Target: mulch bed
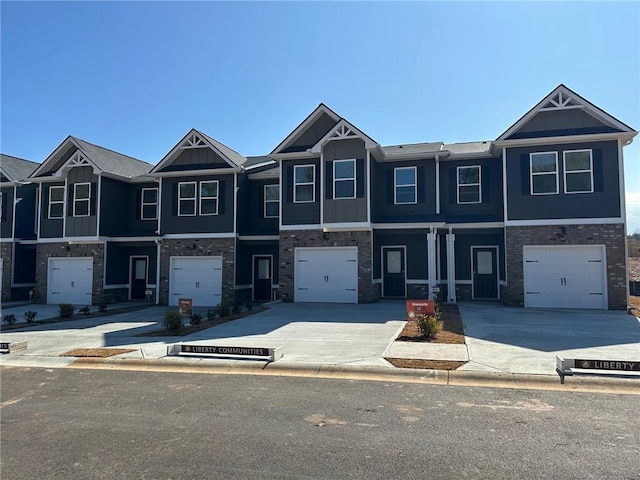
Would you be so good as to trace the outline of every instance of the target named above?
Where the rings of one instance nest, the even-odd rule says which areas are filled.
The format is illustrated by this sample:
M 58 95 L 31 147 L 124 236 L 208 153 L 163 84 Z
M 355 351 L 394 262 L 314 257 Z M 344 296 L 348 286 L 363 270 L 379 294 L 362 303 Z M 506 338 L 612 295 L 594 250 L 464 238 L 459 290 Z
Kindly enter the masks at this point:
M 628 312 L 632 315 L 637 316 L 635 317 L 640 317 L 640 296 L 630 296 L 629 299 L 629 305 Z
M 260 306 L 238 314 L 234 314 L 222 318 L 218 317 L 212 320 L 203 319 L 200 324 L 187 326 L 177 331 L 171 332 L 163 329 L 149 332 L 145 332 L 135 335 L 141 337 L 151 337 L 174 336 L 185 336 L 232 321 L 267 310 L 267 307 Z
M 454 344 L 465 344 L 463 324 L 457 304 L 443 304 L 442 307 L 441 324 L 443 329 L 432 338 L 425 338 L 422 334 L 415 320 L 408 320 L 401 334 L 395 341 L 422 342 Z
M 104 358 L 112 356 L 136 351 L 135 349 L 115 348 L 82 348 L 80 349 L 76 349 L 62 353 L 61 356 L 74 357 L 85 357 Z
M 441 321 L 442 329 L 433 338 L 427 338 L 423 336 L 415 320 L 409 320 L 400 334 L 396 341 L 415 342 L 422 342 L 450 344 L 464 344 L 465 342 L 463 325 L 459 309 L 457 304 L 443 304 L 442 309 Z M 460 361 L 450 361 L 415 359 L 385 358 L 390 363 L 399 368 L 427 369 L 444 370 L 455 370 L 468 362 Z

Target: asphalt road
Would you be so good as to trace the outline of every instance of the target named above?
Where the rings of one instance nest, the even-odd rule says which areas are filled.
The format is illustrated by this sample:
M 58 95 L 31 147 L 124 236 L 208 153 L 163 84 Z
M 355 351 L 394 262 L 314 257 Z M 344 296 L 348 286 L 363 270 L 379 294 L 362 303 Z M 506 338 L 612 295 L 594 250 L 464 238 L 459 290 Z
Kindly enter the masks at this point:
M 640 396 L 439 386 L 378 382 L 280 377 L 88 370 L 7 368 L 1 370 L 1 479 L 325 479 L 413 479 L 468 478 L 509 479 L 528 478 L 579 479 L 640 479 Z

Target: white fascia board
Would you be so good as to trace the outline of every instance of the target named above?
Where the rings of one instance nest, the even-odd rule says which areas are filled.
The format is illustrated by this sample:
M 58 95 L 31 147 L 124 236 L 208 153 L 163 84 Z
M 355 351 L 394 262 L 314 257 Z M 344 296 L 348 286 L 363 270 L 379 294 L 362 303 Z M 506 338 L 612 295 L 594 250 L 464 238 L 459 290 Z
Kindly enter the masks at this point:
M 477 223 L 448 223 L 444 225 L 447 229 L 450 227 L 456 229 L 475 229 L 498 228 L 504 228 L 505 224 L 504 222 L 479 222 Z
M 124 243 L 125 242 L 153 242 L 157 239 L 162 237 L 154 236 L 133 236 L 129 237 L 109 237 L 108 240 L 110 242 Z
M 281 225 L 280 228 L 281 231 L 285 231 L 306 230 L 322 230 L 322 226 L 319 224 L 307 224 L 305 225 Z
M 268 241 L 279 240 L 279 235 L 240 235 L 236 238 L 241 241 Z
M 350 223 L 326 223 L 322 224 L 322 231 L 325 232 L 354 231 L 368 231 L 372 229 L 372 224 L 367 222 L 354 222 Z
M 37 240 L 37 243 L 57 243 L 80 244 L 101 244 L 106 242 L 109 240 L 108 237 L 60 237 L 56 238 L 41 238 Z
M 299 159 L 318 158 L 318 155 L 310 153 L 310 151 L 306 151 L 294 152 L 274 154 L 270 154 L 269 157 L 278 162 L 278 161 L 291 159 L 294 160 Z
M 54 177 L 48 176 L 46 177 L 37 177 L 31 178 L 29 179 L 29 183 L 60 183 L 65 181 L 59 177 Z
M 505 227 L 514 226 L 534 226 L 579 225 L 583 224 L 587 225 L 610 224 L 624 224 L 625 220 L 620 217 L 612 217 L 610 218 L 582 218 L 560 219 L 547 219 L 525 220 L 512 220 L 505 222 Z
M 227 232 L 223 233 L 198 233 L 176 234 L 164 234 L 159 240 L 166 239 L 198 239 L 231 238 L 236 238 L 236 234 L 232 232 Z
M 278 179 L 279 177 L 279 169 L 274 168 L 270 170 L 263 172 L 256 173 L 252 174 L 250 172 L 247 176 L 249 180 L 255 180 Z
M 0 239 L 0 243 L 10 243 L 14 241 L 14 238 L 12 237 L 3 237 L 1 238 Z
M 292 143 L 314 122 L 324 113 L 325 113 L 337 122 L 341 119 L 338 115 L 325 105 L 321 103 L 314 111 L 310 114 L 282 141 L 276 146 L 269 156 L 276 154 L 280 154 L 279 150 L 283 148 L 286 144 Z
M 188 177 L 206 175 L 219 175 L 232 174 L 241 172 L 241 168 L 222 168 L 220 169 L 209 169 L 195 170 L 164 172 L 157 172 L 153 173 L 152 177 Z
M 444 222 L 435 222 L 421 223 L 415 222 L 417 223 L 373 223 L 372 225 L 373 229 L 380 230 L 391 230 L 398 229 L 402 230 L 409 229 L 428 229 L 432 227 L 438 228 L 446 226 Z
M 243 170 L 248 173 L 253 169 L 265 166 L 272 165 L 274 161 L 275 160 L 270 160 L 272 161 L 267 161 L 252 165 L 248 167 L 244 167 L 243 165 Z
M 535 145 L 575 143 L 587 142 L 591 141 L 622 140 L 631 140 L 638 132 L 634 132 L 633 134 L 626 132 L 615 132 L 611 133 L 591 134 L 550 137 L 539 137 L 527 139 L 520 139 L 496 141 L 494 145 L 501 147 L 533 146 Z

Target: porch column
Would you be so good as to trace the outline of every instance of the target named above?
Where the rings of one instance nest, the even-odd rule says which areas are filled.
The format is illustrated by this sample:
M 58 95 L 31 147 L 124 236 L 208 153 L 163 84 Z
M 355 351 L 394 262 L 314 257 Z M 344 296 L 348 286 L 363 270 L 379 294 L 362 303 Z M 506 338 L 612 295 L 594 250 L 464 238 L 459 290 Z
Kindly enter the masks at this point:
M 452 228 L 449 228 L 449 232 L 446 236 L 447 254 L 447 285 L 448 287 L 447 302 L 452 303 L 456 303 L 455 278 L 455 236 L 452 232 Z
M 432 296 L 433 287 L 437 286 L 436 265 L 436 235 L 435 231 L 433 227 L 431 227 L 430 231 L 427 235 L 427 246 L 428 276 L 428 286 L 429 290 L 428 297 L 431 298 Z

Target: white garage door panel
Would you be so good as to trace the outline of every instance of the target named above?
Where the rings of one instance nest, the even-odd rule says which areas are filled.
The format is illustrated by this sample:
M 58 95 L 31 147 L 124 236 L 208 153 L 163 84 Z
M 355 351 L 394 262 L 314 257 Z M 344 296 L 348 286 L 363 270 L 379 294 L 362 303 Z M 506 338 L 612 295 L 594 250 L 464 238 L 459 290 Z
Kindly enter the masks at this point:
M 572 308 L 606 309 L 606 293 L 604 248 L 600 246 L 571 246 L 537 247 L 524 247 L 524 273 L 525 307 Z
M 93 258 L 89 257 L 67 257 L 63 258 L 49 258 L 48 263 L 47 294 L 47 304 L 67 303 L 78 305 L 90 305 L 92 301 L 93 271 Z
M 331 248 L 296 248 L 295 253 L 295 302 L 301 302 L 356 303 L 357 303 L 357 247 L 333 247 Z
M 170 280 L 170 292 L 169 305 L 177 305 L 180 298 L 191 298 L 194 306 L 214 306 L 222 302 L 222 257 L 170 257 L 170 264 L 171 275 Z

